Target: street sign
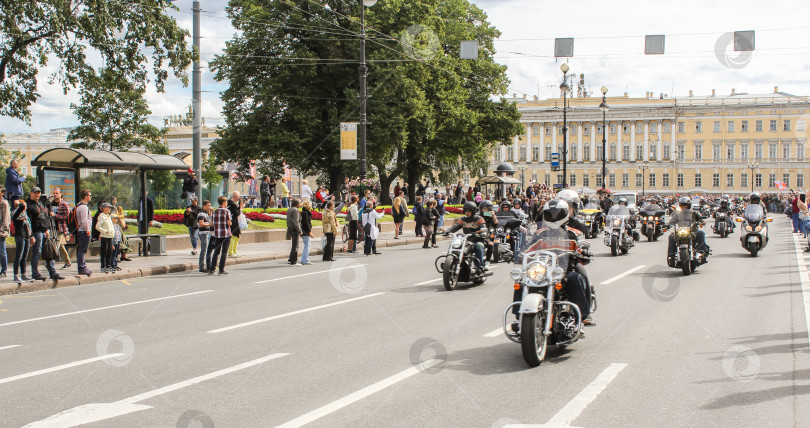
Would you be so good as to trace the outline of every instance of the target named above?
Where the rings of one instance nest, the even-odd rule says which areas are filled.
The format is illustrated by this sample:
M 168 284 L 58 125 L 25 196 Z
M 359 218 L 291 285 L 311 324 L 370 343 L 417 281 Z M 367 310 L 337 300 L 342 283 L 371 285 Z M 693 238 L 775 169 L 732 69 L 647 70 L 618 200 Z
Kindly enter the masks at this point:
M 353 123 L 340 123 L 340 160 L 357 160 L 357 123 L 351 122 Z
M 552 153 L 551 156 L 551 163 L 552 171 L 559 171 L 560 169 L 559 161 L 560 159 L 559 153 Z

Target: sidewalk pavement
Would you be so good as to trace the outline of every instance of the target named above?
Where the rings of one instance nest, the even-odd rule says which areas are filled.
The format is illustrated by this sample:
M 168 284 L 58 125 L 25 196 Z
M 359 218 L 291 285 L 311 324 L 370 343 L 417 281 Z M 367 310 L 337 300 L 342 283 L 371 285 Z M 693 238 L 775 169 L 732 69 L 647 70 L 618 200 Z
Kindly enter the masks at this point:
M 88 259 L 88 267 L 93 272 L 92 276 L 78 276 L 75 260 L 72 266 L 66 269 L 60 269 L 61 263 L 57 263 L 57 272 L 66 278 L 60 281 L 52 280 L 30 282 L 19 284 L 13 282 L 13 259 L 9 264 L 6 278 L 0 279 L 0 296 L 41 290 L 119 280 L 195 270 L 199 269 L 199 255 L 191 255 L 190 250 L 173 250 L 162 256 L 137 257 L 130 255 L 133 261 L 118 261 L 122 270 L 111 274 L 100 273 L 98 258 Z M 239 244 L 237 251 L 240 257 L 236 258 L 228 257 L 226 266 L 275 260 L 288 258 L 291 245 L 289 240 L 250 244 Z M 411 231 L 405 231 L 406 235 L 394 240 L 393 232 L 382 232 L 377 241 L 377 249 L 388 247 L 424 243 L 424 238 L 416 238 Z M 321 255 L 320 238 L 312 238 L 310 253 L 312 261 L 317 263 L 321 260 L 315 255 Z M 341 254 L 343 243 L 338 239 L 335 244 L 335 254 Z M 40 262 L 39 269 L 41 274 L 48 275 L 44 265 Z M 445 239 L 439 234 L 436 241 Z M 30 275 L 30 261 L 26 272 Z M 299 241 L 299 248 L 303 248 L 303 243 Z M 361 244 L 358 250 L 362 251 Z

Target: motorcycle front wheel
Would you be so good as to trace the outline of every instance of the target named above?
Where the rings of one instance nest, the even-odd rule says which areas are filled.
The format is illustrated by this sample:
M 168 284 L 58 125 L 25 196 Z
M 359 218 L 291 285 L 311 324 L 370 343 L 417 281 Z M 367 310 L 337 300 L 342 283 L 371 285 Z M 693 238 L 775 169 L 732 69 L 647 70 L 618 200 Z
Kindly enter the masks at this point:
M 444 269 L 444 261 L 448 255 L 444 254 L 437 257 L 434 263 L 436 269 L 438 273 L 443 273 Z
M 689 256 L 689 253 L 687 249 L 681 249 L 680 252 L 680 256 L 682 271 L 685 276 L 691 275 L 691 260 Z
M 533 314 L 523 314 L 520 332 L 522 352 L 525 360 L 531 368 L 539 366 L 544 359 L 547 347 L 547 337 L 542 333 L 545 326 L 545 318 L 544 313 L 537 313 Z
M 617 256 L 618 254 L 618 240 L 616 236 L 612 236 L 611 239 L 611 255 L 613 256 Z
M 455 289 L 458 281 L 458 269 L 457 267 L 459 262 L 457 258 L 453 257 L 448 257 L 444 263 L 443 280 L 444 286 L 447 291 L 451 291 Z

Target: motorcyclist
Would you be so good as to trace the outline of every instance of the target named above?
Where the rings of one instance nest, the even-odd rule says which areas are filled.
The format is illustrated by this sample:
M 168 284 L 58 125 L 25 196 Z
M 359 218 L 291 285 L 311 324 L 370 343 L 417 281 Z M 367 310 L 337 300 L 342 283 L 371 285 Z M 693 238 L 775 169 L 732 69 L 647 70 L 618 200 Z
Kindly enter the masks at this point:
M 716 212 L 718 214 L 722 213 L 725 214 L 725 221 L 732 232 L 734 228 L 734 224 L 732 218 L 733 215 L 727 199 L 723 199 L 720 201 L 720 205 Z M 719 219 L 715 216 L 716 219 L 715 224 L 715 228 L 716 230 L 719 224 Z
M 754 192 L 749 195 L 749 204 L 757 204 L 762 206 L 764 211 L 765 210 L 765 206 L 762 202 L 761 196 L 758 192 Z
M 544 204 L 538 229 L 530 239 L 527 251 L 532 251 L 532 247 L 539 243 L 543 238 L 552 237 L 559 233 L 561 228 L 565 230 L 569 239 L 578 239 L 575 231 L 565 227 L 570 219 L 570 207 L 568 202 L 560 199 L 553 199 Z M 572 260 L 565 275 L 565 285 L 569 300 L 579 308 L 584 325 L 594 324 L 587 320 L 590 315 L 590 302 L 588 297 L 587 282 L 585 278 L 575 266 L 582 263 L 587 264 L 591 259 L 590 253 L 584 251 L 576 260 Z M 513 302 L 517 302 L 522 299 L 523 291 L 522 287 L 514 291 Z M 512 312 L 519 317 L 519 306 L 515 306 Z M 517 324 L 513 322 L 512 327 L 517 332 Z
M 463 207 L 464 217 L 458 218 L 455 223 L 446 233 L 447 234 L 455 232 L 462 228 L 463 233 L 470 235 L 469 240 L 473 242 L 476 254 L 477 267 L 483 271 L 489 271 L 485 264 L 485 244 L 488 239 L 486 222 L 483 218 L 477 215 L 477 206 L 475 202 L 467 201 Z
M 703 263 L 707 263 L 707 258 L 710 253 L 710 249 L 706 243 L 705 233 L 697 227 L 700 225 L 705 225 L 705 221 L 700 214 L 692 210 L 692 202 L 689 198 L 685 196 L 679 199 L 679 204 L 680 210 L 673 213 L 667 226 L 674 226 L 679 222 L 690 221 L 692 225 L 692 231 L 695 235 L 697 244 Z M 675 267 L 675 256 L 677 249 L 674 234 L 670 234 L 669 238 L 668 257 L 668 263 L 670 267 Z
M 611 206 L 608 212 L 607 217 L 625 215 L 620 212 L 627 212 L 628 208 L 628 201 L 625 197 L 620 197 L 616 205 Z M 625 222 L 625 228 L 628 233 L 632 235 L 635 241 L 638 241 L 640 238 L 638 231 L 634 230 L 632 223 L 632 219 L 628 218 Z
M 481 215 L 484 220 L 488 230 L 494 231 L 499 223 L 497 216 L 494 215 L 494 206 L 490 200 L 484 200 L 479 204 L 479 208 L 481 211 Z M 493 250 L 493 243 L 491 239 L 487 239 L 486 246 L 486 255 L 485 260 L 487 264 L 491 261 Z
M 567 202 L 569 206 L 569 219 L 566 223 L 565 226 L 578 230 L 584 234 L 587 234 L 588 226 L 586 225 L 576 217 L 579 210 L 580 199 L 575 191 L 568 189 L 562 190 L 556 195 L 557 199 L 563 200 Z

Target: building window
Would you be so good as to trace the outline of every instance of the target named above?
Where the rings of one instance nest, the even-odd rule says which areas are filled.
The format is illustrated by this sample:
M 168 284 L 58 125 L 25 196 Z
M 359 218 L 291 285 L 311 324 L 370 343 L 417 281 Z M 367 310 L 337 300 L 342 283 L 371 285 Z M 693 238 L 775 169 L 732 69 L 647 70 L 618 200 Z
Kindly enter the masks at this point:
M 630 146 L 629 142 L 625 142 L 623 143 L 622 152 L 622 159 L 626 161 L 629 161 L 630 157 Z
M 519 158 L 521 162 L 525 162 L 526 160 L 526 149 L 527 147 L 525 143 L 521 143 L 520 145 L 519 154 Z
M 805 154 L 804 145 L 802 144 L 797 144 L 796 156 L 796 160 L 799 161 L 804 161 L 805 159 Z
M 727 143 L 727 147 L 726 145 L 727 151 L 727 160 L 734 160 L 734 154 L 735 148 L 733 143 Z
M 684 177 L 683 173 L 678 173 L 677 176 L 677 187 L 684 187 Z
M 623 173 L 622 176 L 622 186 L 623 188 L 627 188 L 629 185 L 629 174 L 627 173 Z
M 568 185 L 572 187 L 574 187 L 577 185 L 576 180 L 576 174 L 572 174 L 574 173 L 570 174 L 570 179 Z
M 597 123 L 596 128 L 597 135 L 602 135 L 603 133 L 603 123 Z
M 562 184 L 563 180 L 563 175 L 561 174 L 557 174 L 556 177 L 556 184 Z
M 712 177 L 712 183 L 713 187 L 718 188 L 720 187 L 720 174 L 718 173 L 714 173 Z
M 662 176 L 662 187 L 666 188 L 670 186 L 670 178 L 669 173 L 663 173 Z
M 714 121 L 713 124 L 713 132 L 718 133 L 722 132 L 721 131 L 721 122 L 719 121 Z
M 549 186 L 552 184 L 550 180 L 550 174 L 545 174 L 544 177 L 544 183 Z
M 540 146 L 536 144 L 532 146 L 532 161 L 537 162 L 539 161 L 540 150 Z
M 760 173 L 756 173 L 754 179 L 754 186 L 758 188 L 761 188 L 762 186 L 762 174 Z
M 755 123 L 755 131 L 757 132 L 761 132 L 763 129 L 763 125 L 762 120 L 756 120 Z
M 623 134 L 630 134 L 630 124 L 628 123 L 623 122 L 622 124 Z
M 656 187 L 656 174 L 654 173 L 650 173 L 649 176 L 649 187 L 652 188 Z
M 636 157 L 635 157 L 637 161 L 641 161 L 643 158 L 643 144 L 641 143 L 637 143 L 636 148 Z
M 740 177 L 740 185 L 742 188 L 746 188 L 748 186 L 748 182 L 747 184 L 748 178 L 747 173 L 742 173 Z
M 640 173 L 636 173 L 635 176 L 635 184 L 637 188 L 642 187 L 643 183 L 642 184 L 643 175 Z
M 697 173 L 699 174 L 695 174 L 694 179 L 694 186 L 698 188 L 702 186 L 702 178 L 701 174 Z
M 561 123 L 556 126 L 557 130 L 557 134 L 559 135 L 563 135 L 563 128 L 564 128 Z
M 573 123 L 572 126 L 569 127 L 569 134 L 572 135 L 577 135 L 579 126 L 577 123 Z
M 685 131 L 685 123 L 683 122 L 678 122 L 678 133 L 684 133 Z
M 590 145 L 585 145 L 583 148 L 583 160 L 586 161 L 590 161 Z
M 551 135 L 551 126 L 550 124 L 546 124 L 545 127 L 545 135 Z
M 604 149 L 602 145 L 601 144 L 596 146 L 596 160 L 598 161 L 602 161 L 604 157 L 604 152 L 603 154 Z
M 637 122 L 636 125 L 636 134 L 643 134 L 644 127 L 644 123 L 642 122 Z
M 777 129 L 777 120 L 770 120 L 769 123 L 769 130 L 772 131 L 776 131 Z
M 770 145 L 769 143 L 769 159 L 773 159 L 772 160 L 777 158 L 777 146 L 775 143 L 771 143 Z
M 782 157 L 785 161 L 790 159 L 791 144 L 786 142 L 784 143 L 783 144 L 783 152 Z
M 587 173 L 583 175 L 583 186 L 586 187 L 590 186 L 589 177 L 589 173 L 588 175 Z
M 608 175 L 609 181 L 609 186 L 612 188 L 616 187 L 615 186 L 615 174 L 612 173 Z
M 700 143 L 696 143 L 694 147 L 694 159 L 697 160 L 702 160 L 702 144 Z
M 740 149 L 741 147 L 740 154 L 740 160 L 744 161 L 748 159 L 748 153 L 749 145 L 746 143 L 742 143 Z
M 748 121 L 746 120 L 742 120 L 741 123 L 741 132 L 748 132 Z
M 577 160 L 578 158 L 577 153 L 578 155 L 578 148 L 577 144 L 573 144 L 570 146 L 569 155 L 569 160 L 573 162 Z
M 721 148 L 720 144 L 713 144 L 712 149 L 712 159 L 717 161 L 721 160 Z
M 803 174 L 799 173 L 796 177 L 796 184 L 798 188 L 804 188 L 804 179 Z
M 552 161 L 551 160 L 551 155 L 552 151 L 550 143 L 549 145 L 548 143 L 545 147 L 544 159 L 548 162 Z
M 728 121 L 727 124 L 727 132 L 735 132 L 735 122 L 733 121 Z
M 532 135 L 535 136 L 539 136 L 540 134 L 540 128 L 538 124 L 534 124 L 532 127 Z
M 663 132 L 670 133 L 672 124 L 671 121 L 664 121 L 663 124 Z
M 590 124 L 584 124 L 583 127 L 583 135 L 588 136 L 590 135 L 590 128 L 591 130 Z
M 695 124 L 695 132 L 698 133 L 702 133 L 702 122 L 700 121 L 696 121 Z
M 494 151 L 494 159 L 496 163 L 500 163 L 501 161 L 501 151 L 500 147 L 496 147 Z
M 769 174 L 768 177 L 768 187 L 771 188 L 775 187 L 776 175 L 774 174 Z
M 731 190 L 734 186 L 734 176 L 732 173 L 728 173 L 727 176 L 727 183 L 726 187 Z
M 755 144 L 755 159 L 760 160 L 758 159 L 762 159 L 763 153 L 763 145 L 761 144 Z
M 617 160 L 617 146 L 616 142 L 612 142 L 611 144 L 610 142 L 610 149 L 609 156 L 608 160 Z
M 790 187 L 790 174 L 788 173 L 783 173 L 782 182 L 783 182 L 785 186 Z
M 783 130 L 786 131 L 790 131 L 791 129 L 791 127 L 790 120 L 784 120 L 783 123 Z
M 617 131 L 617 128 L 616 123 L 610 123 L 609 127 L 610 133 L 611 135 L 615 135 Z
M 663 144 L 662 151 L 662 156 L 664 160 L 671 160 L 670 145 L 668 142 Z
M 685 160 L 685 145 L 683 144 L 678 144 L 677 151 L 677 160 L 679 160 L 680 161 Z
M 651 141 L 649 145 L 649 159 L 657 159 L 657 142 L 655 141 Z
M 595 180 L 597 188 L 598 187 L 603 187 L 601 173 L 600 173 L 598 175 L 597 173 Z
M 658 133 L 658 122 L 650 122 L 649 125 L 649 129 L 651 134 L 655 134 Z
M 510 145 L 511 146 L 507 146 L 507 151 L 506 149 L 507 155 L 507 161 L 510 162 L 514 160 L 514 147 Z

